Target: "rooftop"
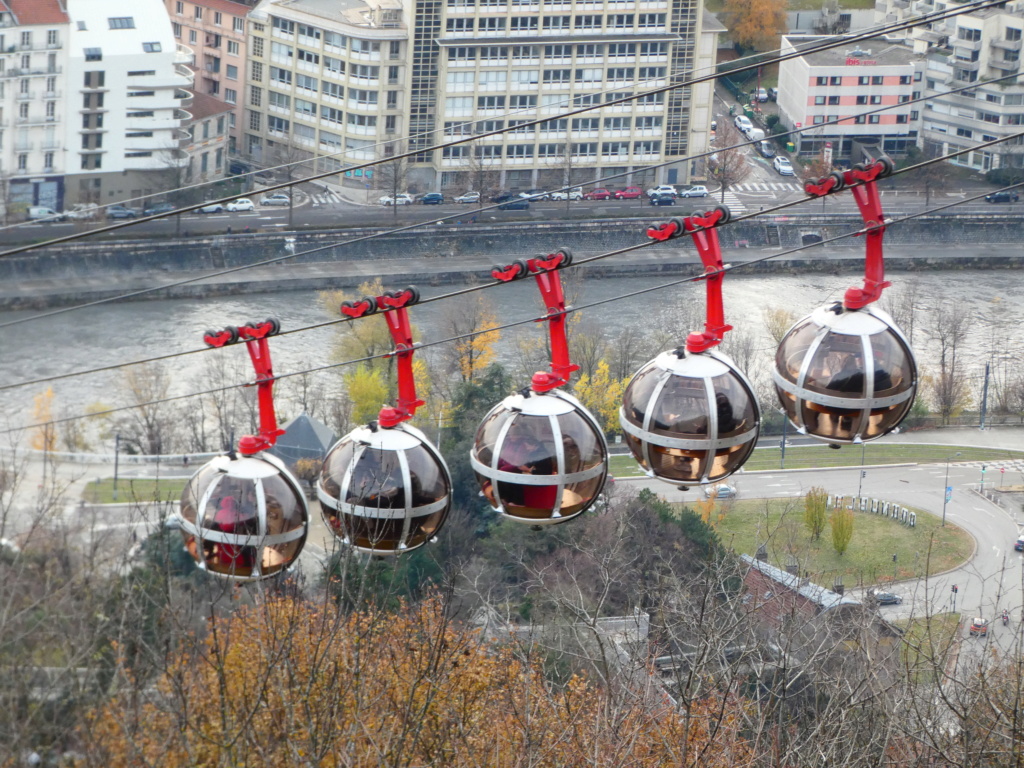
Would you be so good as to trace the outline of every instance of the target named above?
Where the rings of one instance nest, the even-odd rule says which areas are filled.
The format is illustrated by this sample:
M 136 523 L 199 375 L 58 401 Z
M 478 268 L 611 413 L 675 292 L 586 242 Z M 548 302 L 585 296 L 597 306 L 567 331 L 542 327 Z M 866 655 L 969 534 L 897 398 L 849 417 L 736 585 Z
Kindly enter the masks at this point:
M 830 67 L 846 65 L 852 59 L 858 59 L 862 65 L 907 65 L 920 58 L 911 48 L 899 42 L 882 37 L 859 41 L 825 51 L 820 51 L 808 54 L 803 57 L 811 66 Z M 836 39 L 826 36 L 800 35 L 786 35 L 783 39 L 798 50 L 805 46 L 810 47 Z
M 263 0 L 254 11 L 254 15 L 262 15 L 278 13 L 294 10 L 331 21 L 360 26 L 376 26 L 373 16 L 383 10 L 401 11 L 403 7 L 400 0 Z
M 784 586 L 794 593 L 816 604 L 822 612 L 826 611 L 841 605 L 860 605 L 861 601 L 846 595 L 841 595 L 820 585 L 802 579 L 798 576 L 747 555 L 743 554 L 740 559 L 752 568 L 758 570 L 767 577 Z
M 211 116 L 231 112 L 235 107 L 211 95 L 198 92 L 194 92 L 192 105 L 188 108 L 188 112 L 192 114 L 194 122 L 207 118 Z
M 12 13 L 19 25 L 34 25 L 68 23 L 69 18 L 65 10 L 64 3 L 59 0 L 5 0 L 7 7 Z

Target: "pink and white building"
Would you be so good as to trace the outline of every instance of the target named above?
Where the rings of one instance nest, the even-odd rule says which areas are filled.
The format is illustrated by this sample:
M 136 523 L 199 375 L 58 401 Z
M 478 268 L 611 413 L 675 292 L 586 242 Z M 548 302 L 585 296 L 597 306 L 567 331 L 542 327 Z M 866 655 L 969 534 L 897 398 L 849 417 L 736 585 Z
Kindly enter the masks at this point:
M 906 103 L 920 96 L 924 59 L 909 47 L 881 36 L 826 51 L 814 52 L 782 62 L 779 66 L 779 115 L 786 129 L 805 128 L 791 139 L 799 156 L 811 158 L 821 155 L 826 145 L 831 144 L 833 161 L 838 165 L 859 162 L 882 153 L 892 156 L 904 156 L 909 147 L 918 143 L 920 106 Z M 789 35 L 782 38 L 783 55 L 828 39 L 817 36 Z M 830 125 L 824 124 L 841 117 L 841 122 Z M 881 112 L 873 112 L 883 107 L 889 107 Z

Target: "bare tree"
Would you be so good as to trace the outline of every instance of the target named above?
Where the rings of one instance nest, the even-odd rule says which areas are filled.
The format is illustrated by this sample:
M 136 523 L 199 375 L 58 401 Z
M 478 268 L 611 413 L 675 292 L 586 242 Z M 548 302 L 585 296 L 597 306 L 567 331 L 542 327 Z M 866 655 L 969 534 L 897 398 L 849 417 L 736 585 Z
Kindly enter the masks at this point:
M 394 142 L 383 146 L 382 157 L 386 160 L 375 167 L 374 180 L 375 187 L 391 198 L 394 215 L 397 219 L 398 211 L 397 199 L 399 194 L 405 191 L 410 165 L 408 158 L 399 156 L 405 152 L 405 144 Z
M 747 151 L 745 147 L 733 147 L 746 139 L 731 122 L 722 120 L 719 124 L 716 133 L 716 143 L 727 148 L 719 149 L 712 158 L 710 169 L 710 174 L 721 186 L 721 199 L 724 204 L 726 191 L 732 186 L 739 183 L 746 178 L 750 171 L 750 167 L 747 163 Z
M 952 415 L 967 404 L 969 397 L 969 388 L 961 353 L 970 328 L 971 316 L 966 307 L 958 304 L 940 303 L 932 314 L 932 321 L 927 333 L 933 342 L 937 343 L 939 350 L 939 370 L 932 378 L 931 387 L 933 396 L 944 424 L 948 424 Z

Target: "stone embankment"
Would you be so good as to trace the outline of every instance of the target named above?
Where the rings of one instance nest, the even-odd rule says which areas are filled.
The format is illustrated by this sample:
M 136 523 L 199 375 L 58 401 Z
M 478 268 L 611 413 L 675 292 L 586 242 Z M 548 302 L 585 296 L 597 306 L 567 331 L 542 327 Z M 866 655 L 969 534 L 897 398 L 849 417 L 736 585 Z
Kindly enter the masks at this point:
M 136 298 L 191 298 L 203 296 L 354 287 L 374 276 L 387 275 L 394 281 L 428 285 L 458 284 L 474 279 L 486 279 L 492 266 L 569 247 L 578 260 L 646 242 L 645 228 L 670 218 L 612 220 L 428 226 L 375 238 L 387 229 L 356 229 L 298 233 L 252 233 L 159 240 L 121 240 L 65 245 L 0 260 L 0 310 L 35 309 L 90 301 L 186 280 L 190 282 Z M 1024 266 L 1024 216 L 994 215 L 963 217 L 924 217 L 890 226 L 885 235 L 888 271 L 990 269 L 1018 269 Z M 859 230 L 862 226 L 857 215 L 779 215 L 732 223 L 720 230 L 724 259 L 731 265 L 750 263 L 749 271 L 765 273 L 857 270 L 854 263 L 863 258 L 862 240 L 853 237 L 764 260 L 768 256 Z M 654 245 L 585 265 L 589 277 L 697 274 L 697 255 L 688 237 Z M 301 254 L 268 266 L 252 266 L 292 254 Z M 210 277 L 206 274 L 238 270 Z

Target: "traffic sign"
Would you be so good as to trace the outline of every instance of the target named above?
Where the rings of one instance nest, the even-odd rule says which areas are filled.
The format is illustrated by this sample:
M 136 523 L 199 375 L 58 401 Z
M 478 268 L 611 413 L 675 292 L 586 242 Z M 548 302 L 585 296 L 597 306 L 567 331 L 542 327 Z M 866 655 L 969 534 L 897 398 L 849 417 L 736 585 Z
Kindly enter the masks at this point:
M 1005 467 L 1001 467 L 1000 469 L 1000 473 L 1002 474 L 1005 473 Z
M 948 502 L 951 500 L 953 489 L 950 485 L 946 487 L 945 497 L 945 501 Z

